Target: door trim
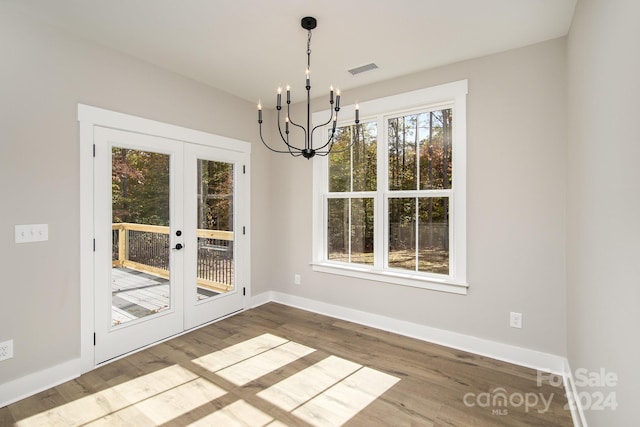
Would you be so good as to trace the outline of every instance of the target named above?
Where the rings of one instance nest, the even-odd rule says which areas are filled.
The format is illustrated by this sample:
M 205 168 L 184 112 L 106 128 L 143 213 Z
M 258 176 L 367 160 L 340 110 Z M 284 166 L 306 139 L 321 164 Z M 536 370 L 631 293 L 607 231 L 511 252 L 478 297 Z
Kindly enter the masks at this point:
M 94 362 L 94 266 L 93 262 L 94 230 L 94 164 L 93 159 L 94 127 L 98 126 L 178 140 L 221 149 L 243 154 L 246 173 L 243 182 L 243 203 L 247 217 L 242 218 L 242 225 L 246 224 L 247 234 L 238 237 L 243 239 L 242 250 L 237 255 L 247 267 L 240 286 L 247 288 L 247 296 L 244 300 L 244 309 L 248 308 L 248 301 L 251 294 L 249 221 L 250 205 L 250 160 L 251 144 L 247 142 L 152 120 L 78 103 L 78 112 L 80 147 L 80 298 L 80 373 L 88 372 L 97 366 Z

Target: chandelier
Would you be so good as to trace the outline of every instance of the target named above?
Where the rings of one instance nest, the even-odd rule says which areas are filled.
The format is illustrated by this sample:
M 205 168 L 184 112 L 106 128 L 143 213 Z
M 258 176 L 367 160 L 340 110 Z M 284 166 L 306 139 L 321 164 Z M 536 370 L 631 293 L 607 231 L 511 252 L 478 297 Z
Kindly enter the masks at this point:
M 288 153 L 295 157 L 301 156 L 309 160 L 316 155 L 327 156 L 331 151 L 333 147 L 337 121 L 340 108 L 340 90 L 336 91 L 334 104 L 334 91 L 332 85 L 330 89 L 329 100 L 331 114 L 328 121 L 311 128 L 311 108 L 310 104 L 311 94 L 311 81 L 310 77 L 311 63 L 311 30 L 316 28 L 317 20 L 312 17 L 303 17 L 300 25 L 308 32 L 307 45 L 307 64 L 306 73 L 307 110 L 306 127 L 293 121 L 290 115 L 290 86 L 286 86 L 286 114 L 284 114 L 284 133 L 282 123 L 282 90 L 280 86 L 277 91 L 276 102 L 278 133 L 286 148 L 280 149 L 274 149 L 265 142 L 262 133 L 262 104 L 258 102 L 258 118 L 260 137 L 264 145 L 270 150 L 277 153 Z M 320 146 L 314 147 L 313 140 L 313 133 L 318 129 L 328 125 L 333 121 L 328 141 Z M 300 147 L 289 140 L 291 126 L 301 129 L 304 135 L 304 148 Z M 356 103 L 355 110 L 355 123 L 359 124 L 359 108 Z

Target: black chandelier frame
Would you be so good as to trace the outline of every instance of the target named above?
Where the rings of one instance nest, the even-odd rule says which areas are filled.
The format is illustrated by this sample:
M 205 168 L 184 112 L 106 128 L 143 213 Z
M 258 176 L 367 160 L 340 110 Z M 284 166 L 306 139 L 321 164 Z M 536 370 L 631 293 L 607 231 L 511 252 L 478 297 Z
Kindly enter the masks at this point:
M 311 82 L 310 78 L 311 62 L 311 45 L 312 31 L 317 25 L 317 20 L 313 17 L 303 17 L 300 25 L 308 32 L 306 53 L 307 57 L 306 82 L 307 112 L 306 127 L 293 121 L 290 115 L 291 95 L 289 86 L 286 87 L 286 115 L 284 119 L 284 134 L 282 126 L 282 89 L 278 88 L 276 103 L 278 131 L 282 142 L 286 145 L 286 150 L 273 149 L 264 139 L 262 131 L 262 105 L 258 103 L 258 118 L 260 138 L 264 145 L 273 152 L 280 153 L 287 153 L 295 157 L 303 157 L 309 160 L 315 156 L 326 156 L 332 152 L 338 117 L 340 109 L 340 91 L 337 90 L 334 103 L 334 90 L 331 86 L 329 101 L 331 114 L 328 121 L 311 128 Z M 314 148 L 313 143 L 313 133 L 319 128 L 325 127 L 333 121 L 330 136 L 324 145 Z M 304 149 L 289 142 L 290 125 L 301 129 L 304 134 Z M 355 116 L 355 123 L 359 124 L 359 110 L 356 103 Z M 349 149 L 353 143 L 346 147 L 336 152 L 343 151 Z

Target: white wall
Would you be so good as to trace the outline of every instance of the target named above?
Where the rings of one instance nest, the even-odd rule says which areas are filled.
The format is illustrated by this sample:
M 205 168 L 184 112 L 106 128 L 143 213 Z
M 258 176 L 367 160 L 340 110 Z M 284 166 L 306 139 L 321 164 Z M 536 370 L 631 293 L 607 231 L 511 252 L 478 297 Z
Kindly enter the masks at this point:
M 568 355 L 572 370 L 584 369 L 597 374 L 601 368 L 618 376 L 617 386 L 607 388 L 581 387 L 579 392 L 586 393 L 585 401 L 595 393 L 615 393 L 619 407 L 615 410 L 587 410 L 587 419 L 590 426 L 637 426 L 638 385 L 640 381 L 640 345 L 638 330 L 640 325 L 640 132 L 637 121 L 640 116 L 640 3 L 634 0 L 579 0 L 568 39 L 569 113 L 568 231 L 567 235 L 568 269 Z
M 311 271 L 312 164 L 303 158 L 293 159 L 285 155 L 274 155 L 273 197 L 273 289 L 279 292 L 481 338 L 562 356 L 566 355 L 565 340 L 565 251 L 566 143 L 567 136 L 565 38 L 460 63 L 345 92 L 342 101 L 344 105 L 463 79 L 469 79 L 468 112 L 468 279 L 470 286 L 468 295 L 463 296 L 367 281 Z M 509 328 L 509 311 L 523 312 L 523 330 Z M 293 285 L 294 272 L 302 275 L 302 285 Z M 326 109 L 324 98 L 313 105 L 315 110 Z M 304 114 L 298 104 L 293 119 Z
M 94 44 L 86 42 L 13 14 L 0 4 L 0 195 L 0 257 L 2 268 L 0 283 L 0 341 L 13 339 L 15 358 L 0 363 L 0 384 L 76 358 L 80 356 L 79 245 L 79 147 L 77 104 L 83 103 L 247 141 L 257 139 L 257 129 L 246 124 L 255 122 L 255 106 L 230 95 Z M 254 291 L 261 292 L 268 288 L 269 262 L 262 256 L 267 250 L 269 173 L 264 151 L 255 149 L 252 155 L 252 252 L 253 257 L 252 272 Z M 14 224 L 49 223 L 49 242 L 14 244 Z

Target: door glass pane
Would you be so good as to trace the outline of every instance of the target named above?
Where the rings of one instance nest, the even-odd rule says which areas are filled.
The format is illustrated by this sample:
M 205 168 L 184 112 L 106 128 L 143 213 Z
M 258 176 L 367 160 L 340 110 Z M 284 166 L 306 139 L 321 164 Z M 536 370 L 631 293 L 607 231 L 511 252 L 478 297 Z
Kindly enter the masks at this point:
M 234 290 L 234 232 L 233 228 L 234 204 L 234 165 L 230 163 L 198 159 L 197 164 L 198 187 L 197 196 L 197 236 L 198 244 L 197 267 L 197 300 L 202 300 Z
M 170 309 L 171 300 L 169 231 L 170 193 L 170 155 L 117 147 L 112 147 L 112 270 L 111 278 L 112 292 L 112 326 L 124 323 Z

